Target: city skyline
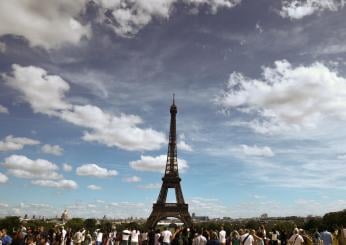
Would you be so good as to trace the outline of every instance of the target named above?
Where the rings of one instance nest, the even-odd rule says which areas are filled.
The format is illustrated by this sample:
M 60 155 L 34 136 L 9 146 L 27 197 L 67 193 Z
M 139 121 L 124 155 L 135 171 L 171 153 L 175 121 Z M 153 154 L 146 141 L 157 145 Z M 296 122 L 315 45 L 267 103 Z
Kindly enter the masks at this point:
M 266 212 L 269 216 L 318 215 L 346 208 L 346 131 L 344 127 L 346 119 L 346 28 L 344 22 L 346 11 L 344 0 L 255 0 L 116 0 L 74 1 L 2 0 L 0 5 L 0 189 L 2 196 L 0 203 L 0 216 L 32 214 L 54 217 L 66 209 L 74 217 L 148 217 L 159 192 L 166 160 L 169 126 L 169 108 L 175 93 L 177 109 L 178 163 L 184 197 L 190 212 L 201 216 L 242 218 L 257 217 Z

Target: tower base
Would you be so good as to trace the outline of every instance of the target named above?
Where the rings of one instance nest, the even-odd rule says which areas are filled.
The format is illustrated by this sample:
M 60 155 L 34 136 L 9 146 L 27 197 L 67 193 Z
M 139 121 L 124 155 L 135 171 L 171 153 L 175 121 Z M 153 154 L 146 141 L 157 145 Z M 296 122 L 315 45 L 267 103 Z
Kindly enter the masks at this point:
M 146 225 L 148 229 L 150 229 L 154 228 L 159 221 L 165 218 L 169 217 L 173 217 L 178 219 L 182 221 L 187 227 L 191 227 L 192 225 L 192 220 L 190 215 L 188 211 L 188 204 L 168 203 L 157 203 L 153 205 L 153 209 L 152 212 L 147 220 Z

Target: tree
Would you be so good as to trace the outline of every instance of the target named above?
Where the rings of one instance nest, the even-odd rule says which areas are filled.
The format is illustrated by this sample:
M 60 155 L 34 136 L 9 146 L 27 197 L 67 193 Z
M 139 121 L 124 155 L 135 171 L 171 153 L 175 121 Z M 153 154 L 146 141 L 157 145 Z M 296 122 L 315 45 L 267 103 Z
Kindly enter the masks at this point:
M 0 229 L 5 228 L 7 229 L 9 233 L 13 233 L 12 232 L 20 227 L 20 221 L 19 217 L 15 216 L 9 216 L 0 220 Z
M 88 219 L 87 218 L 84 222 L 84 227 L 91 232 L 94 232 L 92 231 L 96 230 L 96 226 L 97 220 L 92 218 Z
M 84 224 L 84 220 L 81 218 L 73 218 L 66 223 L 66 227 L 68 227 L 72 228 L 72 229 L 75 233 L 76 231 L 81 229 L 82 227 L 83 229 Z

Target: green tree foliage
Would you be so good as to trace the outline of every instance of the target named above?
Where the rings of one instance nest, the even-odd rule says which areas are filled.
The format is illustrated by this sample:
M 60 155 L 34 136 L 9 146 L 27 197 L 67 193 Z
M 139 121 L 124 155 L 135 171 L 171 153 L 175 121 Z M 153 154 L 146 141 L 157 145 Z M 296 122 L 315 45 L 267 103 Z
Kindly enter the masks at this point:
M 6 228 L 9 233 L 11 233 L 20 227 L 20 221 L 19 217 L 15 216 L 9 216 L 0 220 L 0 229 L 5 228 Z
M 92 232 L 96 230 L 96 228 L 97 220 L 95 219 L 89 218 L 91 219 L 88 219 L 84 220 L 84 228 L 89 231 Z
M 72 228 L 72 231 L 75 232 L 80 229 L 84 227 L 84 220 L 81 218 L 73 218 L 66 223 L 66 227 L 68 227 Z
M 342 226 L 346 227 L 346 210 L 342 210 L 344 211 L 334 212 L 328 213 L 323 216 L 322 226 L 323 229 L 327 229 L 332 231 L 338 227 Z

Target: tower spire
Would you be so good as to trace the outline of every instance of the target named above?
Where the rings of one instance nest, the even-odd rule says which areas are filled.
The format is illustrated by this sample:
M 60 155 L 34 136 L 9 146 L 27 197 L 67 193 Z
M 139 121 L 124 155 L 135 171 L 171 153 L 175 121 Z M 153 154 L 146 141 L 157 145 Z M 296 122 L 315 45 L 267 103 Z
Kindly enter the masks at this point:
M 174 175 L 175 176 L 179 176 L 178 171 L 177 155 L 176 136 L 176 120 L 177 108 L 175 104 L 175 96 L 173 93 L 173 102 L 170 109 L 171 118 L 170 123 L 169 142 L 168 146 L 167 159 L 165 174 L 170 176 Z

